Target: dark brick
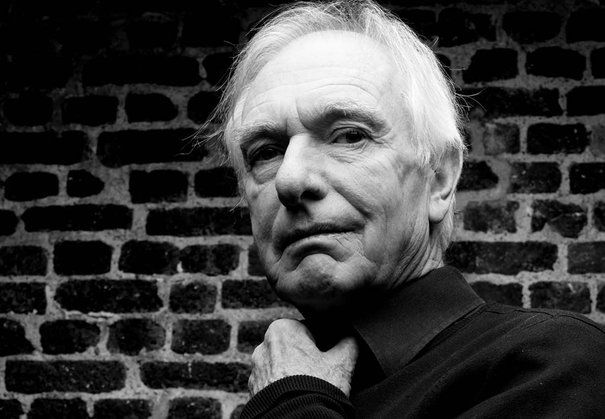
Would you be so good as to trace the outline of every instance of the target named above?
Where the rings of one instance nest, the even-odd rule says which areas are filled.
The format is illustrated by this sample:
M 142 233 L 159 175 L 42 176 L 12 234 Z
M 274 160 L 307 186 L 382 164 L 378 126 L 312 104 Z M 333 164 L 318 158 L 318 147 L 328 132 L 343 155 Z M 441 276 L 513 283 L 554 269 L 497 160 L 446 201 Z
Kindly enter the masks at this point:
M 98 231 L 114 229 L 129 229 L 132 224 L 132 210 L 124 206 L 110 204 L 106 205 L 95 205 L 83 204 L 85 205 L 36 207 L 27 209 L 22 216 L 25 226 L 25 231 L 74 231 L 78 230 L 87 231 Z
M 14 125 L 29 126 L 41 125 L 47 123 L 51 119 L 53 102 L 49 97 L 37 94 L 23 94 L 19 97 L 14 99 L 6 98 L 4 104 L 4 115 L 7 120 Z
M 103 393 L 118 390 L 124 387 L 126 372 L 124 365 L 116 361 L 39 361 L 17 360 L 6 360 L 5 382 L 7 390 L 21 393 L 30 394 L 55 391 L 66 392 Z
M 216 303 L 217 291 L 214 286 L 200 282 L 190 282 L 192 283 L 176 284 L 171 289 L 169 306 L 171 311 L 178 313 L 209 313 L 213 311 Z
M 231 7 L 225 7 L 224 2 L 205 2 L 202 13 L 190 13 L 185 16 L 183 26 L 181 42 L 185 45 L 190 46 L 218 46 L 237 45 L 239 42 L 239 37 L 241 29 L 239 21 L 236 14 L 238 10 Z M 220 25 L 216 24 L 220 21 Z
M 216 53 L 207 56 L 203 59 L 202 64 L 206 71 L 206 80 L 212 85 L 219 85 L 225 81 L 233 61 L 233 53 Z
M 206 275 L 225 275 L 238 266 L 239 262 L 239 247 L 227 244 L 220 244 L 211 246 L 195 245 L 185 247 L 181 252 L 180 256 L 183 270 L 187 272 L 203 273 Z
M 570 182 L 570 189 L 572 193 L 576 193 L 585 194 L 597 192 L 605 188 L 605 163 L 580 163 L 572 165 L 569 172 Z
M 23 326 L 18 322 L 13 320 L 0 318 L 0 356 L 6 356 L 33 352 L 34 348 L 25 336 L 25 332 Z
M 100 330 L 98 326 L 82 320 L 57 320 L 43 323 L 40 327 L 41 344 L 44 352 L 50 354 L 60 354 L 85 352 L 89 347 L 93 347 L 98 344 L 100 336 Z
M 469 202 L 464 211 L 464 229 L 473 231 L 477 231 L 499 233 L 508 232 L 512 233 L 516 232 L 515 212 L 520 208 L 518 202 L 502 201 L 493 201 L 491 202 Z
M 602 100 L 605 94 L 605 86 L 581 86 L 571 89 L 567 94 L 567 111 L 568 115 L 595 115 L 605 113 L 605 101 Z
M 588 41 L 605 41 L 605 33 L 603 30 L 603 22 L 605 22 L 605 9 L 585 9 L 574 11 L 570 16 L 567 23 L 567 39 L 569 42 Z
M 91 95 L 92 96 L 67 98 L 62 105 L 62 115 L 63 123 L 76 123 L 91 126 L 96 126 L 114 123 L 116 119 L 118 103 L 118 99 L 114 97 Z
M 555 13 L 544 11 L 517 11 L 506 13 L 503 17 L 503 27 L 505 31 L 511 38 L 520 43 L 531 43 L 543 41 L 553 38 L 560 32 L 561 26 L 561 17 Z
M 254 244 L 249 248 L 248 257 L 248 274 L 254 276 L 265 276 L 265 272 L 259 257 L 257 248 Z
M 533 211 L 531 223 L 531 227 L 533 232 L 542 230 L 547 223 L 548 225 L 564 237 L 577 237 L 587 223 L 587 217 L 586 210 L 580 206 L 575 204 L 563 204 L 557 201 L 545 200 L 537 200 L 532 206 Z
M 602 201 L 600 202 L 595 203 L 594 208 L 594 224 L 598 231 L 605 231 L 605 202 Z
M 522 286 L 516 283 L 502 284 L 495 284 L 484 281 L 471 283 L 472 288 L 488 303 L 495 303 L 511 305 L 520 307 L 523 305 L 522 300 Z
M 89 417 L 86 408 L 86 403 L 81 399 L 71 398 L 73 399 L 64 399 L 38 398 L 33 401 L 27 417 L 29 419 L 63 419 L 67 418 L 72 419 L 88 419 Z
M 72 280 L 60 284 L 56 292 L 55 299 L 62 307 L 68 310 L 77 310 L 83 312 L 98 312 L 102 311 L 118 313 L 137 312 L 153 312 L 161 308 L 162 303 L 158 295 L 156 282 L 141 280 Z
M 161 349 L 165 341 L 165 332 L 162 326 L 151 320 L 147 319 L 123 319 L 116 322 L 110 326 L 107 347 L 109 351 L 123 353 L 130 355 L 135 355 L 139 354 L 141 350 L 150 351 Z
M 149 172 L 135 170 L 130 172 L 129 187 L 132 203 L 160 202 L 182 202 L 187 200 L 187 191 L 188 183 L 187 174 L 176 170 L 157 170 Z
M 50 196 L 54 196 L 58 194 L 59 190 L 59 184 L 57 176 L 55 174 L 43 172 L 19 172 L 9 176 L 5 183 L 5 198 L 12 201 L 26 201 L 40 199 Z
M 99 194 L 104 188 L 104 182 L 99 178 L 84 170 L 73 170 L 68 173 L 66 187 L 67 194 L 71 197 L 85 197 Z
M 4 275 L 8 276 L 15 275 L 45 275 L 47 271 L 47 252 L 42 248 L 34 246 L 7 246 L 5 247 L 0 247 L 0 275 Z
M 520 115 L 551 116 L 562 115 L 562 110 L 559 104 L 559 91 L 556 89 L 551 89 L 541 88 L 532 90 L 521 88 L 485 87 L 480 90 L 472 89 L 467 89 L 463 91 L 463 95 L 472 97 L 472 101 L 469 101 L 471 117 L 478 117 L 493 118 Z
M 264 308 L 288 305 L 277 297 L 266 280 L 228 280 L 223 283 L 222 294 L 222 307 L 235 309 L 240 308 Z
M 602 283 L 599 287 L 599 290 L 597 296 L 597 302 L 596 306 L 597 310 L 602 311 L 600 312 L 605 312 L 605 287 Z
M 171 57 L 163 56 L 126 56 L 120 57 L 92 60 L 84 65 L 82 77 L 84 84 L 94 86 L 108 84 L 121 85 L 139 83 L 146 83 L 175 86 L 189 86 L 198 84 L 201 80 L 199 73 L 199 65 L 196 58 L 176 56 Z
M 8 313 L 12 312 L 22 314 L 26 313 L 43 314 L 46 308 L 45 285 L 42 283 L 0 283 L 0 313 Z
M 590 149 L 593 154 L 597 156 L 605 156 L 605 125 L 594 125 L 590 128 L 592 128 L 592 133 L 591 140 Z
M 0 235 L 12 235 L 16 230 L 17 225 L 19 221 L 18 217 L 17 217 L 13 211 L 7 210 L 0 210 Z
M 176 20 L 166 14 L 160 13 L 146 13 L 139 19 L 129 22 L 126 28 L 130 49 L 137 49 L 169 48 L 175 43 L 177 36 L 178 24 Z
M 164 274 L 168 275 L 177 273 L 177 266 L 179 259 L 179 250 L 172 243 L 141 241 L 129 241 L 123 244 L 119 262 L 119 269 L 122 271 L 143 274 Z
M 146 362 L 141 365 L 141 379 L 145 385 L 153 389 L 170 388 L 203 389 L 215 389 L 233 392 L 243 392 L 247 391 L 248 378 L 250 374 L 250 366 L 240 363 L 212 363 L 200 361 L 192 361 L 187 363 L 167 362 Z
M 514 124 L 490 123 L 486 124 L 484 134 L 482 140 L 485 154 L 490 155 L 496 155 L 506 153 L 518 153 L 520 150 L 520 131 L 518 126 Z
M 49 131 L 45 132 L 33 133 L 4 132 L 0 134 L 0 164 L 29 164 L 33 163 L 42 164 L 50 164 L 69 165 L 84 161 L 88 158 L 89 152 L 89 148 L 88 139 L 85 133 L 76 131 L 70 131 L 59 134 Z
M 210 320 L 178 320 L 174 326 L 171 349 L 175 352 L 182 354 L 186 353 L 217 354 L 223 352 L 229 348 L 231 326 L 223 320 L 212 319 Z
M 596 49 L 591 52 L 591 63 L 592 75 L 596 78 L 605 78 L 605 48 L 599 48 L 601 49 Z
M 556 163 L 541 162 L 535 163 L 512 163 L 509 192 L 516 193 L 545 193 L 557 191 L 561 183 L 561 173 Z
M 201 197 L 232 197 L 238 195 L 238 188 L 237 179 L 234 171 L 230 168 L 214 168 L 216 169 L 203 170 L 196 173 L 194 182 L 196 194 Z
M 178 112 L 176 105 L 167 97 L 161 94 L 154 93 L 150 94 L 139 94 L 129 93 L 126 98 L 125 109 L 129 122 L 150 121 L 169 121 L 173 119 L 177 116 Z
M 584 151 L 589 142 L 589 136 L 583 124 L 572 124 L 562 125 L 546 123 L 540 123 L 529 126 L 527 133 L 527 149 L 529 153 L 534 154 L 575 153 L 580 153 Z
M 232 234 L 247 235 L 251 234 L 251 228 L 247 209 L 239 208 L 232 209 L 214 208 L 176 208 L 174 209 L 153 209 L 149 211 L 146 229 L 148 235 L 196 236 L 209 235 Z
M 97 153 L 102 164 L 109 167 L 118 167 L 130 164 L 140 164 L 160 162 L 200 161 L 208 154 L 202 146 L 194 147 L 191 138 L 195 131 L 190 129 L 175 129 L 173 130 L 154 130 L 142 131 L 132 130 L 113 132 L 104 132 L 99 135 Z
M 200 124 L 206 122 L 212 112 L 219 102 L 220 96 L 218 92 L 210 91 L 203 91 L 198 93 L 189 99 L 187 110 L 187 116 L 194 122 Z
M 221 403 L 218 400 L 206 398 L 180 398 L 171 400 L 168 415 L 168 419 L 187 419 L 194 418 L 217 419 L 222 419 Z
M 566 282 L 538 282 L 529 286 L 530 294 L 531 306 L 537 308 L 559 309 L 573 311 L 588 314 L 591 310 L 590 292 L 586 284 L 577 282 Z
M 574 274 L 597 273 L 605 273 L 605 241 L 600 242 L 570 243 L 568 250 L 568 272 Z
M 87 274 L 100 274 L 109 272 L 113 248 L 102 241 L 63 241 L 55 244 L 54 253 L 54 269 L 57 274 L 64 275 Z
M 495 28 L 490 15 L 484 14 L 471 14 L 455 8 L 449 8 L 443 10 L 439 13 L 438 24 L 439 45 L 445 47 L 459 45 L 477 41 L 482 38 L 493 42 L 496 38 Z
M 3 80 L 8 89 L 21 91 L 24 88 L 44 88 L 61 87 L 65 86 L 72 74 L 73 65 L 69 59 L 43 53 L 37 54 L 20 55 L 13 57 L 12 61 L 4 66 L 3 76 Z
M 151 417 L 152 414 L 150 404 L 147 400 L 137 399 L 105 399 L 103 400 L 99 400 L 94 403 L 94 414 L 93 419 L 143 419 Z
M 495 187 L 498 182 L 498 178 L 486 162 L 482 161 L 475 162 L 471 161 L 465 161 L 463 167 L 462 173 L 458 185 L 458 190 L 463 191 L 489 189 Z
M 61 44 L 65 52 L 77 55 L 84 53 L 89 53 L 94 54 L 110 44 L 110 35 L 113 32 L 108 22 L 100 20 L 97 16 L 92 15 L 90 16 L 79 16 L 75 18 L 63 20 L 61 25 L 57 28 L 57 39 Z M 70 16 L 73 16 L 73 11 L 70 11 Z
M 263 342 L 266 330 L 273 320 L 264 320 L 260 321 L 245 321 L 241 322 L 238 329 L 237 346 L 238 351 L 246 353 L 252 353 L 256 347 Z
M 420 36 L 428 40 L 432 38 L 437 32 L 435 12 L 431 10 L 419 9 L 404 9 L 396 12 L 396 14 Z
M 490 81 L 513 78 L 517 76 L 518 72 L 517 65 L 517 51 L 510 49 L 499 48 L 489 49 L 477 50 L 471 59 L 469 67 L 463 71 L 463 80 L 468 83 L 483 81 Z
M 553 269 L 553 266 L 557 259 L 557 245 L 543 242 L 454 242 L 447 251 L 447 259 L 454 266 L 465 272 L 486 273 L 498 273 L 508 275 L 515 275 L 522 271 L 536 272 Z
M 13 399 L 0 399 L 0 417 L 7 419 L 20 419 L 22 412 L 23 414 L 23 409 L 19 400 Z
M 550 77 L 560 77 L 578 80 L 582 79 L 586 66 L 586 60 L 584 56 L 578 52 L 557 47 L 541 48 L 527 54 L 526 63 L 526 69 L 528 74 Z M 534 28 L 541 25 L 533 25 Z

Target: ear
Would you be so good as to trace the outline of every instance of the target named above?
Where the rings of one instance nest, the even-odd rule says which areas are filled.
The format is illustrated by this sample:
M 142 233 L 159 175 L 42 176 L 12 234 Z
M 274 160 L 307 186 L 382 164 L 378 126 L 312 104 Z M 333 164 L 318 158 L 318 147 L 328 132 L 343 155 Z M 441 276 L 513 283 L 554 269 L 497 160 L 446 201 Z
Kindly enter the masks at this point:
M 462 152 L 458 150 L 451 150 L 443 156 L 434 169 L 433 176 L 430 183 L 429 220 L 431 224 L 436 224 L 442 221 L 445 217 L 452 203 L 456 187 L 462 168 Z

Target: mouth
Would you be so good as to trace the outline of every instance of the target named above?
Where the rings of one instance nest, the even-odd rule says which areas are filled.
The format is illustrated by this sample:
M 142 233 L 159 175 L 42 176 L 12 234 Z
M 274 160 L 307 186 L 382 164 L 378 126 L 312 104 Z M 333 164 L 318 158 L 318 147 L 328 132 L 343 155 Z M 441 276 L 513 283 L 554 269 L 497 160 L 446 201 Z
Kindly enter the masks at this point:
M 332 224 L 323 224 L 316 224 L 303 228 L 294 228 L 284 234 L 279 242 L 279 247 L 283 250 L 294 243 L 295 243 L 306 238 L 322 235 L 336 234 L 347 233 L 353 231 L 352 229 Z

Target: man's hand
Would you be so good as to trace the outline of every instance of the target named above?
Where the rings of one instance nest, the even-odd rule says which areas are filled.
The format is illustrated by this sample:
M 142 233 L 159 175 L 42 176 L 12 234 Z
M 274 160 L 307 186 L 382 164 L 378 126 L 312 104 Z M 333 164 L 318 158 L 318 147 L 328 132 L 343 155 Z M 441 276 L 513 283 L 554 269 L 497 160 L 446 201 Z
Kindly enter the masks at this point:
M 351 388 L 350 384 L 358 354 L 357 343 L 353 337 L 345 338 L 328 351 L 323 352 L 318 349 L 310 332 L 301 322 L 289 319 L 280 319 L 271 323 L 265 335 L 264 342 L 257 346 L 252 355 L 253 368 L 249 381 L 249 389 L 252 396 L 270 384 L 282 378 L 294 375 L 307 375 L 316 377 L 326 381 L 340 389 L 348 396 Z

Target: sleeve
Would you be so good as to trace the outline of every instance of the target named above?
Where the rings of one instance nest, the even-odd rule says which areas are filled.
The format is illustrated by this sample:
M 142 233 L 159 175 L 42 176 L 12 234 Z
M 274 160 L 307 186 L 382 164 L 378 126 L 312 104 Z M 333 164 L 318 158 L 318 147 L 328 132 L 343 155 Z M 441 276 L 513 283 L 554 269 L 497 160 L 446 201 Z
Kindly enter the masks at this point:
M 247 404 L 240 415 L 240 419 L 263 418 L 297 418 L 301 419 L 314 418 L 321 419 L 354 418 L 353 406 L 342 391 L 328 382 L 315 377 L 303 375 L 297 375 L 281 379 L 271 384 L 256 394 Z

